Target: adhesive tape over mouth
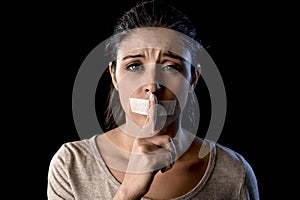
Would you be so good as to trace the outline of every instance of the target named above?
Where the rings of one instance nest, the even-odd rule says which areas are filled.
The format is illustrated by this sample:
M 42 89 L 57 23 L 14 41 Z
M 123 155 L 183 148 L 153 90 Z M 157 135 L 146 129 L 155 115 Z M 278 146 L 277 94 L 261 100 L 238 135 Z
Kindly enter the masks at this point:
M 148 115 L 150 101 L 148 99 L 130 98 L 129 98 L 131 110 L 134 114 L 135 113 L 143 115 Z M 160 105 L 157 110 L 157 114 L 158 116 L 169 115 L 173 115 L 174 113 L 175 108 L 176 104 L 176 100 L 158 100 L 158 105 Z

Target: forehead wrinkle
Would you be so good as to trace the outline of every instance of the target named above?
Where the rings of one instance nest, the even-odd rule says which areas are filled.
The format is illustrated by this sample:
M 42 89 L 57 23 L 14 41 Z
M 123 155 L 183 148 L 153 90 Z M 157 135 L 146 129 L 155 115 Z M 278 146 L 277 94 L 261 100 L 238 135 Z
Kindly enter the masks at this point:
M 188 49 L 183 49 L 180 52 L 174 51 L 169 48 L 160 48 L 150 47 L 142 48 L 130 49 L 127 51 L 124 49 L 125 45 L 117 51 L 117 60 L 122 61 L 124 57 L 131 56 L 136 57 L 141 60 L 145 60 L 149 59 L 157 61 L 163 57 L 169 57 L 173 59 L 190 62 L 190 53 Z
M 118 56 L 118 60 L 124 61 L 122 60 L 124 60 L 137 58 L 142 60 L 146 60 L 159 61 L 161 57 L 165 56 L 169 51 L 161 49 L 149 48 L 143 48 L 145 49 L 140 49 L 129 52 L 127 52 Z
M 173 52 L 179 55 L 187 61 L 191 63 L 192 61 L 192 53 L 194 45 L 195 42 L 185 35 L 176 31 L 164 28 L 149 28 L 138 28 L 134 29 L 121 40 L 120 44 L 117 49 L 116 56 L 118 57 L 125 52 L 133 51 L 137 49 L 150 48 L 161 49 Z

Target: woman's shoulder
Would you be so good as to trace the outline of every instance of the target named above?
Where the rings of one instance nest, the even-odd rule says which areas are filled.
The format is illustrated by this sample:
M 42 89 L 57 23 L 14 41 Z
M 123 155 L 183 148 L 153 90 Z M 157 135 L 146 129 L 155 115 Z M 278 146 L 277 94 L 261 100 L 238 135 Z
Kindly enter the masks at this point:
M 258 199 L 258 192 L 257 181 L 256 176 L 250 164 L 244 156 L 234 150 L 219 143 L 215 143 L 216 155 L 214 171 L 214 178 L 222 182 L 226 182 L 228 185 L 235 186 L 238 184 L 239 188 L 243 186 L 240 191 L 239 195 L 250 195 L 254 199 Z
M 54 155 L 52 159 L 61 159 L 68 160 L 73 159 L 84 158 L 92 157 L 94 153 L 93 154 L 93 150 L 95 142 L 96 135 L 92 137 L 91 138 L 73 141 L 67 142 L 62 144 Z
M 227 163 L 234 166 L 234 164 L 238 165 L 239 166 L 244 166 L 246 163 L 247 162 L 243 155 L 229 147 L 225 146 L 224 145 L 219 143 L 215 143 L 216 152 L 217 154 L 217 158 L 221 161 L 225 163 Z
M 244 156 L 238 152 L 230 148 L 223 145 L 223 144 L 211 142 L 214 146 L 215 152 L 215 167 L 214 172 L 218 172 L 224 176 L 228 176 L 232 178 L 238 178 L 236 179 L 242 178 L 246 176 L 254 176 L 254 174 L 251 166 Z M 232 177 L 235 176 L 237 177 Z
M 209 155 L 209 166 L 210 170 L 214 171 L 214 173 L 219 173 L 223 175 L 233 176 L 235 175 L 239 176 L 242 174 L 252 173 L 252 169 L 250 165 L 243 155 L 229 147 L 226 146 L 222 144 L 205 138 L 202 138 L 196 137 L 196 139 L 200 145 L 199 144 L 200 148 L 198 150 L 198 156 L 201 158 L 206 157 L 204 156 Z

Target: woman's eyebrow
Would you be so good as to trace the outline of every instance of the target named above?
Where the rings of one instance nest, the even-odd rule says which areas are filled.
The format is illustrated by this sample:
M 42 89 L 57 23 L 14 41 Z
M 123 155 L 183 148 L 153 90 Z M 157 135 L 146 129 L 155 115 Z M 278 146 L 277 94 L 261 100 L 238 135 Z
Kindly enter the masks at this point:
M 127 59 L 134 58 L 145 57 L 145 56 L 141 54 L 136 54 L 138 55 L 128 55 L 122 58 L 123 61 Z
M 168 53 L 164 53 L 160 56 L 163 57 L 169 57 L 175 59 L 182 60 L 180 61 L 184 61 L 186 60 L 182 57 L 174 54 Z
M 187 60 L 182 57 L 171 53 L 163 53 L 162 52 L 161 57 L 169 57 L 175 59 L 177 59 L 181 61 L 183 61 Z M 136 58 L 143 58 L 146 56 L 142 54 L 137 54 L 135 55 L 128 55 L 122 58 L 123 61 L 127 59 Z

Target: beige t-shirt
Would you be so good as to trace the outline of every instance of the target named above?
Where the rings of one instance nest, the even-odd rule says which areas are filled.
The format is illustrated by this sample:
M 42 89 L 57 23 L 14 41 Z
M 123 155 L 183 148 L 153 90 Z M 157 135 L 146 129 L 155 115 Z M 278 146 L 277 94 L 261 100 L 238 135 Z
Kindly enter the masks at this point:
M 82 200 L 112 200 L 120 185 L 120 184 L 110 172 L 101 156 L 96 143 L 96 135 L 88 139 L 65 143 L 60 148 L 53 157 L 50 163 L 48 175 L 48 183 L 47 194 L 49 200 L 55 200 L 62 199 L 67 200 L 71 199 Z M 237 199 L 241 200 L 252 199 L 258 200 L 259 198 L 257 181 L 254 173 L 251 167 L 241 155 L 217 143 L 214 144 L 211 152 L 208 166 L 204 175 L 197 185 L 189 192 L 182 196 L 175 198 L 177 200 L 182 200 L 193 199 L 200 200 Z

